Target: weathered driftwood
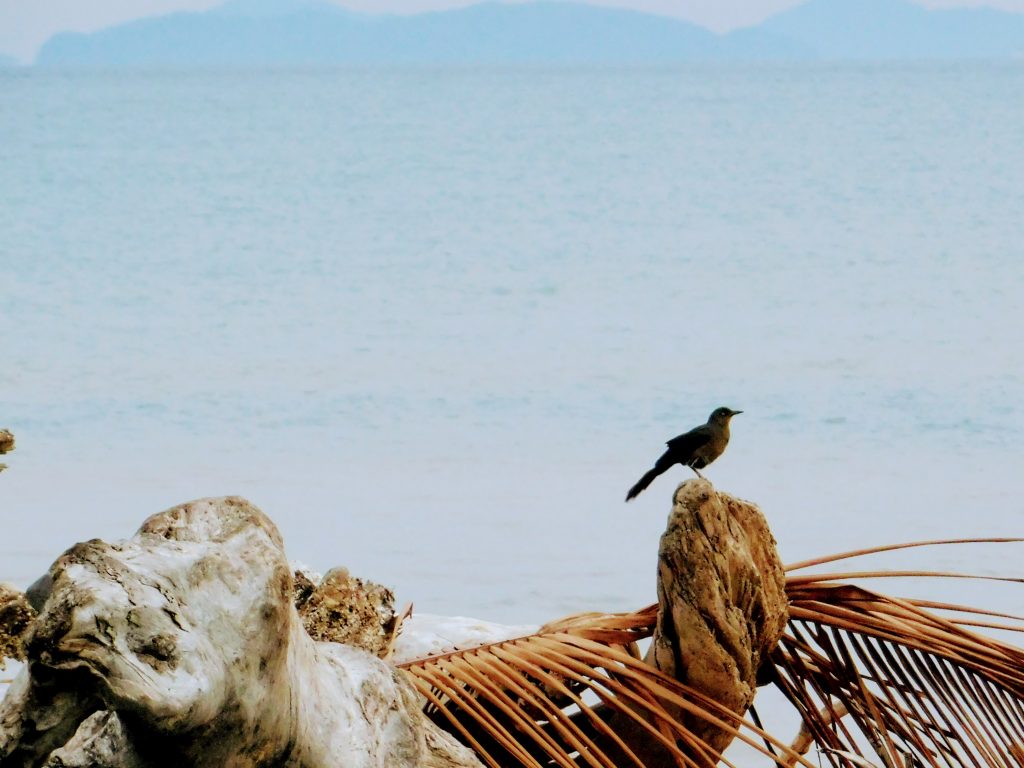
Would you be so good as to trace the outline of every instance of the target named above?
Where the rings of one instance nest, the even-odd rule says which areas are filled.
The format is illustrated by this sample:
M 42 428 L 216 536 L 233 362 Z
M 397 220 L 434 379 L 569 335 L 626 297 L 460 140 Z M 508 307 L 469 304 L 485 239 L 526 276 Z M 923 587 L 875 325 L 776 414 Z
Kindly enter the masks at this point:
M 739 715 L 745 712 L 754 700 L 758 670 L 783 633 L 788 618 L 783 569 L 772 534 L 761 511 L 754 505 L 716 491 L 709 481 L 694 479 L 679 485 L 674 496 L 674 504 L 659 549 L 658 582 L 659 613 L 656 631 L 644 660 L 674 678 L 697 689 Z M 732 734 L 668 705 L 677 718 L 721 755 L 733 738 Z M 645 733 L 621 723 L 631 745 L 651 765 L 676 765 L 660 746 Z
M 716 491 L 707 480 L 692 480 L 678 487 L 673 508 L 659 548 L 658 596 L 660 607 L 658 624 L 646 661 L 679 680 L 697 688 L 739 714 L 745 712 L 755 697 L 757 672 L 784 632 L 788 616 L 783 566 L 777 552 L 775 540 L 761 511 L 754 505 Z
M 24 595 L 14 587 L 0 583 L 0 669 L 4 669 L 4 659 L 24 660 L 23 638 L 30 623 L 35 616 L 35 612 L 29 604 Z
M 0 763 L 5 768 L 75 766 L 130 768 L 171 765 L 344 767 L 479 766 L 475 756 L 424 718 L 419 697 L 393 667 L 356 648 L 310 639 L 293 606 L 292 579 L 279 534 L 268 518 L 241 498 L 194 501 L 149 518 L 133 538 L 115 546 L 96 540 L 72 546 L 50 569 L 50 583 L 36 596 L 44 602 L 27 640 L 28 663 L 0 705 Z
M 378 657 L 382 657 L 387 653 L 396 623 L 393 593 L 385 587 L 353 577 L 345 568 L 333 568 L 315 585 L 310 581 L 309 588 L 296 593 L 296 605 L 304 628 L 314 640 L 341 643 L 358 647 Z M 303 578 L 310 580 L 305 574 L 296 573 L 296 582 Z

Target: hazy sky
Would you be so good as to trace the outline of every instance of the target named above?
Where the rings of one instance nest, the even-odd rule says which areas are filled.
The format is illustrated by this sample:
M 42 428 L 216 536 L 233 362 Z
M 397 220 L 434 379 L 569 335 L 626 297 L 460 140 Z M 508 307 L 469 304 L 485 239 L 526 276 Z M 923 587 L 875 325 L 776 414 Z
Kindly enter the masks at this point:
M 31 60 L 40 45 L 54 33 L 62 31 L 90 31 L 136 18 L 181 10 L 204 10 L 220 4 L 221 0 L 65 0 L 0 0 L 0 53 L 12 55 L 26 62 Z M 798 4 L 803 0 L 589 0 L 598 4 L 630 8 L 675 16 L 719 30 L 725 30 L 755 23 L 775 12 Z M 335 0 L 339 5 L 356 10 L 405 13 L 468 5 L 478 0 Z M 920 4 L 929 7 L 987 6 L 1024 12 L 1024 0 L 919 0 Z

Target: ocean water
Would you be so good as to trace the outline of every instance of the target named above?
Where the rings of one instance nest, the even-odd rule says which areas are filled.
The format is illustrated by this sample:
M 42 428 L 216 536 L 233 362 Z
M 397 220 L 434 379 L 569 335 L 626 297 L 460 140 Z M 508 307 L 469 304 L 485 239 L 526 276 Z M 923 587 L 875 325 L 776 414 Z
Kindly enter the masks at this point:
M 0 72 L 0 422 L 19 438 L 0 481 L 0 579 L 25 586 L 76 540 L 127 537 L 151 513 L 202 495 L 243 494 L 280 525 L 290 556 L 322 571 L 337 564 L 391 587 L 417 610 L 537 623 L 579 610 L 632 610 L 654 601 L 656 549 L 675 484 L 690 474 L 676 467 L 628 506 L 624 492 L 661 453 L 663 441 L 701 422 L 719 404 L 741 409 L 727 453 L 705 473 L 721 488 L 763 505 L 786 561 L 878 543 L 953 536 L 1024 535 L 1024 64 L 947 64 L 118 73 Z M 988 545 L 874 558 L 865 567 L 903 565 L 1020 576 L 1021 547 Z M 898 582 L 883 587 L 899 594 L 920 592 L 1024 613 L 1020 588 Z

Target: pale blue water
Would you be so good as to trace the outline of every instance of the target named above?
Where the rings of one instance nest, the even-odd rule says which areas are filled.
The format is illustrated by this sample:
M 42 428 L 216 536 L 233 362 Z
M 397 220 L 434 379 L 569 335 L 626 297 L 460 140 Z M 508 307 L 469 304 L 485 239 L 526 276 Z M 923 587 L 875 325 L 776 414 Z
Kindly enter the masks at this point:
M 707 472 L 719 487 L 763 504 L 787 560 L 869 544 L 949 535 L 1024 534 L 1024 63 L 1013 64 L 128 74 L 0 73 L 0 424 L 16 431 L 19 446 L 0 479 L 0 580 L 28 583 L 76 539 L 127 537 L 147 514 L 193 497 L 241 492 L 270 513 L 284 532 L 291 556 L 323 570 L 336 564 L 390 585 L 421 610 L 540 622 L 577 610 L 636 608 L 654 600 L 655 551 L 679 468 L 627 507 L 623 493 L 660 453 L 662 441 L 702 421 L 720 403 L 741 409 L 728 453 Z M 1020 548 L 919 552 L 908 563 L 1020 575 Z M 1018 591 L 983 591 L 978 602 L 1022 611 Z

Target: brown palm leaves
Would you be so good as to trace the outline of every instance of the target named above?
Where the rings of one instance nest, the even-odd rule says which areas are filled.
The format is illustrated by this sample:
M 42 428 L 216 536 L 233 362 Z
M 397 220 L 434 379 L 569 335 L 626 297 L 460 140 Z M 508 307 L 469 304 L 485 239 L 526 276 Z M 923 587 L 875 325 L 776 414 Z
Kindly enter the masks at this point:
M 427 712 L 440 724 L 461 737 L 488 765 L 502 768 L 513 765 L 609 768 L 620 766 L 676 765 L 683 766 L 715 765 L 720 756 L 694 736 L 665 709 L 667 703 L 736 733 L 738 737 L 767 755 L 759 740 L 766 737 L 795 761 L 801 759 L 788 748 L 697 691 L 667 677 L 638 659 L 635 642 L 652 634 L 657 605 L 632 614 L 579 615 L 546 626 L 533 635 L 402 664 L 428 702 Z
M 834 766 L 1021 768 L 1024 764 L 1024 650 L 977 632 L 986 628 L 1024 630 L 1024 619 L 953 605 L 888 597 L 853 584 L 851 580 L 902 574 L 883 571 L 794 576 L 794 571 L 836 560 L 900 547 L 884 547 L 798 564 L 786 570 L 791 622 L 766 671 L 804 719 L 803 731 L 791 747 L 703 695 L 641 662 L 636 643 L 652 634 L 657 605 L 630 614 L 582 615 L 548 625 L 534 635 L 403 664 L 428 703 L 427 714 L 469 744 L 488 766 L 617 767 L 733 765 L 686 729 L 668 710 L 673 707 L 731 732 L 780 766 L 811 765 L 802 755 L 814 744 Z M 932 579 L 954 574 L 928 573 Z
M 773 655 L 777 683 L 801 714 L 806 734 L 835 766 L 847 764 L 856 756 L 887 768 L 921 766 L 1021 766 L 1024 746 L 1024 650 L 974 631 L 979 628 L 1024 630 L 1021 618 L 956 605 L 888 597 L 849 583 L 852 579 L 908 575 L 973 578 L 953 573 L 869 572 L 788 577 L 786 590 L 791 601 L 789 629 Z M 925 542 L 931 544 L 968 542 Z

